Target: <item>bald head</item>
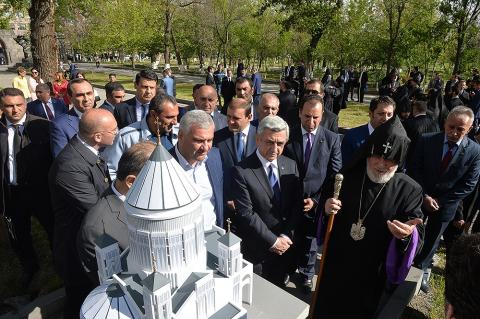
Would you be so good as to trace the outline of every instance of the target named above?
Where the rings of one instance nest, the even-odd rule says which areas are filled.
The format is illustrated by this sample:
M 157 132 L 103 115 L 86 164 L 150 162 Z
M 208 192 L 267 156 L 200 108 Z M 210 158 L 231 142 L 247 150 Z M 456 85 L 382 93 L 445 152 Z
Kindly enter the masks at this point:
M 203 85 L 194 93 L 194 101 L 196 109 L 205 111 L 210 114 L 216 109 L 218 101 L 218 96 L 216 91 L 214 87 L 209 85 Z
M 97 149 L 101 147 L 113 144 L 113 140 L 118 132 L 117 123 L 111 112 L 103 109 L 87 109 L 84 113 L 79 124 L 79 134 L 81 138 L 91 146 Z
M 269 93 L 264 93 L 262 96 L 258 106 L 257 109 L 259 116 L 259 121 L 260 121 L 267 116 L 272 115 L 277 115 L 279 108 L 280 102 L 278 98 L 275 94 Z

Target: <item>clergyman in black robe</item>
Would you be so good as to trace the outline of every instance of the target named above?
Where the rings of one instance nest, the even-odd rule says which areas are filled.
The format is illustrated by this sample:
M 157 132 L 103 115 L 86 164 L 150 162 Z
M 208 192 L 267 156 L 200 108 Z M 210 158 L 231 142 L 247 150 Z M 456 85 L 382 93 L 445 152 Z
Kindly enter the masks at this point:
M 332 199 L 327 200 L 324 211 L 339 210 L 336 214 L 315 306 L 314 318 L 374 318 L 376 312 L 380 310 L 380 300 L 387 287 L 392 288 L 387 283 L 386 261 L 390 243 L 394 240 L 396 245 L 394 253 L 402 255 L 411 243 L 415 226 L 417 229 L 417 235 L 422 233 L 421 220 L 422 189 L 414 180 L 402 173 L 394 173 L 405 158 L 407 152 L 409 140 L 396 115 L 375 130 L 356 154 L 356 158 L 349 167 L 343 169 L 344 180 L 339 198 L 341 206 L 332 204 Z M 363 221 L 364 235 L 352 234 L 352 225 L 359 224 L 359 216 Z M 385 174 L 375 170 L 387 162 L 391 164 L 389 169 L 385 164 Z M 382 175 L 383 180 L 379 180 L 377 175 Z M 367 173 L 367 164 L 370 172 Z

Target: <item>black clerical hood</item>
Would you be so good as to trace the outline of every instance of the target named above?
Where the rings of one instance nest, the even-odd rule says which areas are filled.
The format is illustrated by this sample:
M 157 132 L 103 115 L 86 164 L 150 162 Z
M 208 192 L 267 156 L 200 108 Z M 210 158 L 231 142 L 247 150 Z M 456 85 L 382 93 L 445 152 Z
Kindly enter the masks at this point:
M 361 146 L 355 154 L 353 159 L 347 169 L 357 166 L 360 162 L 364 163 L 365 159 L 373 155 L 381 156 L 386 159 L 391 160 L 397 163 L 401 166 L 405 159 L 407 154 L 410 141 L 402 124 L 398 117 L 396 115 L 389 120 L 376 128 Z

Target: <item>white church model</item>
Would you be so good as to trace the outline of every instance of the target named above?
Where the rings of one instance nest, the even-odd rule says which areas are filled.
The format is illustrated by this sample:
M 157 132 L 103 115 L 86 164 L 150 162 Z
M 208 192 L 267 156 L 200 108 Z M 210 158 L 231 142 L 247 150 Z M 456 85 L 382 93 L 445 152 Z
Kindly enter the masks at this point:
M 212 231 L 204 232 L 204 227 L 200 196 L 196 187 L 179 165 L 161 145 L 157 145 L 149 160 L 144 166 L 126 197 L 125 203 L 129 236 L 129 246 L 121 255 L 117 242 L 105 233 L 97 240 L 96 253 L 100 285 L 90 293 L 82 305 L 80 317 L 85 319 L 102 318 L 188 319 L 228 319 L 247 318 L 246 310 L 242 306 L 242 302 L 252 304 L 252 265 L 243 259 L 240 250 L 240 238 L 215 226 Z

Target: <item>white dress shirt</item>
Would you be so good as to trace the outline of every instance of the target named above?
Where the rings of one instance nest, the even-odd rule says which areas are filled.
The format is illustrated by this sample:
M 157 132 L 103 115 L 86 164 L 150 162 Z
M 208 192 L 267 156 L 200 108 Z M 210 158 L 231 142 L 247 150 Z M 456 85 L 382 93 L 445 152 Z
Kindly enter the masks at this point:
M 180 165 L 184 170 L 189 177 L 199 188 L 202 199 L 202 211 L 204 218 L 204 230 L 210 230 L 216 222 L 215 205 L 214 207 L 215 199 L 213 191 L 208 174 L 206 164 L 207 156 L 203 161 L 197 162 L 192 166 L 187 161 L 181 154 L 178 149 L 178 146 L 175 146 L 175 151 Z
M 15 159 L 14 148 L 14 140 L 15 128 L 13 124 L 6 119 L 6 123 L 8 128 L 8 140 L 7 138 L 8 146 L 8 159 L 9 177 L 9 181 L 11 185 L 17 185 L 17 176 Z M 18 123 L 20 125 L 19 129 L 21 134 L 23 134 L 24 127 L 24 123 L 26 119 L 26 113 Z
M 111 186 L 112 190 L 117 197 L 123 202 L 125 201 L 126 197 L 126 195 L 121 194 L 115 187 L 115 182 L 116 180 L 112 182 Z
M 47 110 L 45 109 L 46 105 L 50 110 L 53 116 L 55 117 L 55 112 L 51 98 L 45 103 L 46 102 L 42 102 L 42 104 L 45 114 L 48 114 Z
M 78 134 L 76 135 L 78 140 L 88 149 L 96 156 L 99 156 L 99 154 L 98 150 L 88 144 L 83 139 L 82 140 Z
M 137 121 L 141 121 L 142 119 L 142 114 L 143 110 L 142 110 L 144 107 L 141 102 L 137 99 L 135 99 L 136 103 L 136 117 Z M 145 109 L 143 114 L 145 115 L 148 113 L 149 109 L 148 104 L 150 103 L 146 103 L 145 105 Z
M 81 119 L 83 115 L 83 113 L 78 110 L 74 107 L 73 108 L 74 110 L 77 115 L 78 115 L 79 119 Z
M 368 126 L 369 135 L 371 135 L 373 133 L 374 129 L 370 122 L 368 122 L 367 128 Z

